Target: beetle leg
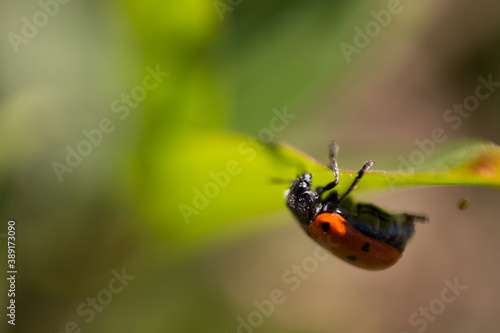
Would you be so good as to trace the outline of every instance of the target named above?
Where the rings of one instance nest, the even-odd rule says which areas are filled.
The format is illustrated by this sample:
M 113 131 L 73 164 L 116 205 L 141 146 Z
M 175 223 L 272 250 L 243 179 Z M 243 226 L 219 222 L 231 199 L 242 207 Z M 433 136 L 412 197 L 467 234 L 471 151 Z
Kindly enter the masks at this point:
M 336 159 L 336 157 L 338 150 L 338 146 L 334 141 L 330 146 L 330 168 L 332 169 L 334 176 L 334 181 L 327 184 L 326 186 L 322 187 L 318 187 L 316 191 L 320 195 L 324 192 L 332 189 L 338 185 L 339 181 L 339 174 L 338 167 Z
M 339 202 L 340 202 L 346 197 L 350 194 L 351 190 L 352 191 L 363 176 L 366 171 L 374 164 L 374 161 L 372 160 L 368 160 L 364 165 L 358 172 L 357 176 L 343 195 L 340 197 Z

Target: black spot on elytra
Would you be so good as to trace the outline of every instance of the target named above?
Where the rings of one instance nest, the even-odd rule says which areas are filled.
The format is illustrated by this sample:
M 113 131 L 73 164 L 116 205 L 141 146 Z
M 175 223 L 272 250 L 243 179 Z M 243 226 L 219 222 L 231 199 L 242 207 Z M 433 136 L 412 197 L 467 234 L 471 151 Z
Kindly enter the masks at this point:
M 356 261 L 357 259 L 357 257 L 355 256 L 350 255 L 346 257 L 348 260 L 352 261 Z
M 364 243 L 361 248 L 362 251 L 367 252 L 369 251 L 369 247 L 370 247 L 368 243 Z
M 321 227 L 324 232 L 328 232 L 330 229 L 330 223 L 326 222 L 323 222 L 321 226 Z

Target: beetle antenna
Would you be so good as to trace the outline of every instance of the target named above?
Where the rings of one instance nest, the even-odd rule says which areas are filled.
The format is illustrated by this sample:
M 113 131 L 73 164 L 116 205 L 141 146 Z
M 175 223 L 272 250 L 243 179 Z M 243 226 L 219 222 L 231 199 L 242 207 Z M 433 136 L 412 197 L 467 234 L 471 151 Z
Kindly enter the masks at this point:
M 278 184 L 287 183 L 291 183 L 293 180 L 283 178 L 279 177 L 271 177 L 269 181 L 270 183 L 274 185 Z

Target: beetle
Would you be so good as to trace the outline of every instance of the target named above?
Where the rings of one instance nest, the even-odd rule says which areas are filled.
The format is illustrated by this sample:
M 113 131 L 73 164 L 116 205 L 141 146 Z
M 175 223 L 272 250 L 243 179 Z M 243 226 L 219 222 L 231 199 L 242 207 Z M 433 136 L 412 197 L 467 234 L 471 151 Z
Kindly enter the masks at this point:
M 339 172 L 337 164 L 338 145 L 334 141 L 330 146 L 330 167 L 333 172 L 334 180 L 323 187 L 317 187 L 313 189 L 312 174 L 305 173 L 297 177 L 286 192 L 286 204 L 303 229 L 311 238 L 341 259 L 355 266 L 370 270 L 381 270 L 391 267 L 400 259 L 405 248 L 415 231 L 415 222 L 428 222 L 428 217 L 420 215 L 413 215 L 404 213 L 390 214 L 381 208 L 369 203 L 356 203 L 349 196 L 369 168 L 374 164 L 373 160 L 368 160 L 358 172 L 356 177 L 346 191 L 341 195 L 334 189 L 339 183 Z

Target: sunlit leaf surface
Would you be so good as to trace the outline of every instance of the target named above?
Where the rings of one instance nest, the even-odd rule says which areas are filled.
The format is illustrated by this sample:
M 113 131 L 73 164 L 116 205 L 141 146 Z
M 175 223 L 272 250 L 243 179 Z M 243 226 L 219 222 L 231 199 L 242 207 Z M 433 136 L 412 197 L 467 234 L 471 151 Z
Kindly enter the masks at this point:
M 272 143 L 265 144 L 250 137 L 218 131 L 208 131 L 189 136 L 168 150 L 167 154 L 150 170 L 153 177 L 148 189 L 149 197 L 145 203 L 154 214 L 153 219 L 172 242 L 197 243 L 210 236 L 219 232 L 226 226 L 237 221 L 278 210 L 285 210 L 283 194 L 292 179 L 304 172 L 312 172 L 314 185 L 324 185 L 334 178 L 328 167 L 286 144 Z M 367 172 L 354 195 L 364 189 L 395 190 L 400 187 L 423 185 L 475 185 L 500 186 L 500 147 L 488 142 L 473 140 L 456 143 L 433 154 L 427 162 L 415 168 L 410 163 L 401 165 L 399 170 L 377 170 L 376 164 Z M 340 183 L 337 188 L 342 193 L 356 176 L 357 170 L 349 171 L 343 170 L 340 162 Z M 257 221 L 241 230 L 246 230 L 261 227 Z M 175 196 L 168 190 L 176 188 Z

